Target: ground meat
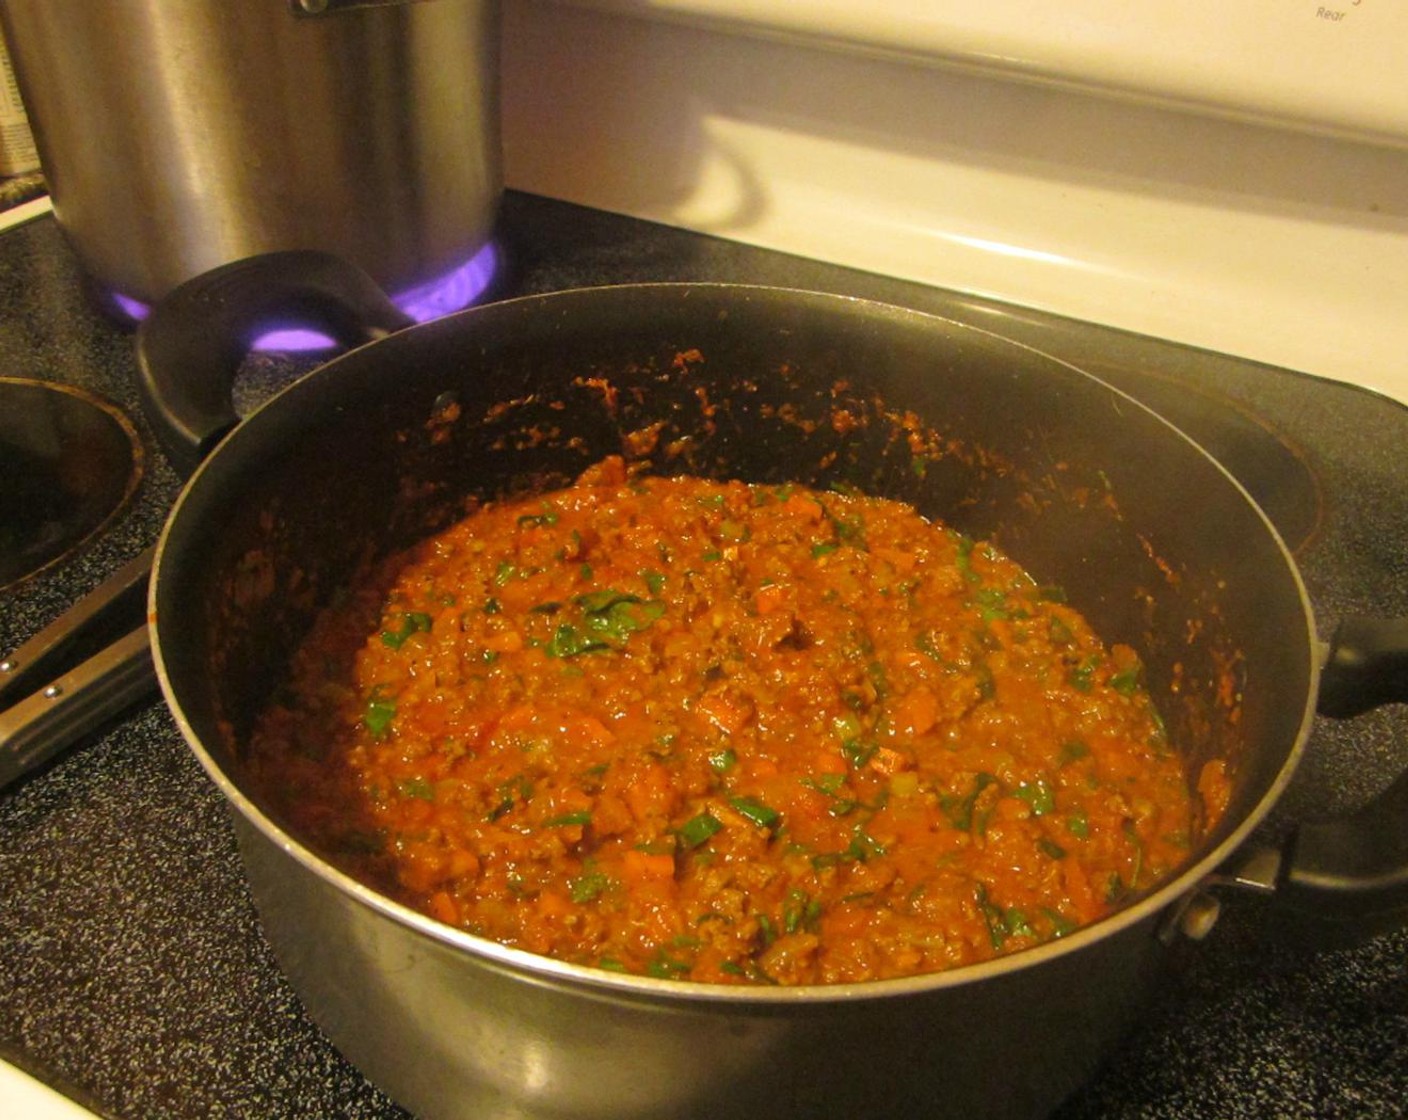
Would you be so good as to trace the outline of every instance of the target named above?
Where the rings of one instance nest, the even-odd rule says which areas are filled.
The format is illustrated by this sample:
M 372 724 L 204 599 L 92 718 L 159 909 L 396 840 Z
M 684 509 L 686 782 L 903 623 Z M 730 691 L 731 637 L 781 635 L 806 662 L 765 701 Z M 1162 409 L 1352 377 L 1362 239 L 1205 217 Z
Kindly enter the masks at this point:
M 896 502 L 847 493 L 633 474 L 613 458 L 562 491 L 488 506 L 380 569 L 323 617 L 299 654 L 286 696 L 264 714 L 249 750 L 249 772 L 290 827 L 341 866 L 446 924 L 561 960 L 662 977 L 732 983 L 845 983 L 959 967 L 1066 935 L 1166 876 L 1187 858 L 1193 806 L 1185 766 L 1167 742 L 1131 649 L 1105 649 L 1057 588 L 1040 586 L 1010 560 Z

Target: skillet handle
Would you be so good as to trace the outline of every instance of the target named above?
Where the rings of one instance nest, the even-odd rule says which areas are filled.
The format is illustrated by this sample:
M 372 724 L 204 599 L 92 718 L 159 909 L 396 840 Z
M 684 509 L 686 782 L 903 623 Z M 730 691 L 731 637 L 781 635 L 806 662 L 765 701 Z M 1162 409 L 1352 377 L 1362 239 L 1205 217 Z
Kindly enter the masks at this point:
M 1408 702 L 1408 619 L 1384 619 L 1352 617 L 1342 620 L 1333 637 L 1329 654 L 1322 670 L 1317 706 L 1321 714 L 1339 718 L 1354 716 L 1388 702 Z
M 232 394 L 237 374 L 256 337 L 272 328 L 313 327 L 324 331 L 343 347 L 354 348 L 414 324 L 361 268 L 331 254 L 306 249 L 261 254 L 225 265 L 184 282 L 157 304 L 139 328 L 136 340 L 139 390 L 145 411 L 166 454 L 179 473 L 186 477 L 239 420 Z
M 1346 817 L 1300 824 L 1285 841 L 1275 895 L 1277 907 L 1288 909 L 1298 937 L 1318 942 L 1356 940 L 1408 923 L 1408 776 L 1406 772 L 1366 806 Z M 1347 618 L 1337 627 L 1321 677 L 1318 711 L 1334 718 L 1352 717 L 1385 703 L 1408 701 L 1408 619 Z
M 1347 817 L 1299 825 L 1287 840 L 1275 896 L 1278 906 L 1292 910 L 1302 939 L 1321 941 L 1357 940 L 1408 924 L 1408 773 L 1404 774 L 1369 804 Z

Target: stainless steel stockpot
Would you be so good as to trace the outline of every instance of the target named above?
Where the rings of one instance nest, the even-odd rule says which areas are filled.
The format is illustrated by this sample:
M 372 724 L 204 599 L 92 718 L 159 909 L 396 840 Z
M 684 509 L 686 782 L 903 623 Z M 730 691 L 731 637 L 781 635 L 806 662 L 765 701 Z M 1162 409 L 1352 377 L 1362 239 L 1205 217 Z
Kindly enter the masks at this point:
M 42 0 L 0 0 L 0 14 L 60 226 L 93 277 L 117 293 L 149 303 L 192 276 L 251 254 L 290 249 L 323 249 L 355 262 L 393 293 L 434 280 L 468 261 L 488 240 L 501 192 L 498 0 Z

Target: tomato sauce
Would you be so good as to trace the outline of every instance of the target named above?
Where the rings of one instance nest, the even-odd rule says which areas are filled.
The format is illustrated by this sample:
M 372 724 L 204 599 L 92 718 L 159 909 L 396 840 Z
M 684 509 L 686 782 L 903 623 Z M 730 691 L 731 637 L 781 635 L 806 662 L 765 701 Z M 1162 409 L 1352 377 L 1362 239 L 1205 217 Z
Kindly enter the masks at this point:
M 440 921 L 509 945 L 572 962 L 660 977 L 724 983 L 839 984 L 959 967 L 1065 936 L 1158 882 L 1187 859 L 1196 808 L 1184 763 L 1168 742 L 1131 649 L 1104 646 L 1057 588 L 1042 586 L 992 547 L 922 518 L 903 503 L 846 493 L 632 473 L 610 458 L 561 491 L 489 505 L 385 566 L 321 619 L 298 656 L 287 693 L 264 714 L 248 752 L 251 775 L 290 826 L 340 866 Z

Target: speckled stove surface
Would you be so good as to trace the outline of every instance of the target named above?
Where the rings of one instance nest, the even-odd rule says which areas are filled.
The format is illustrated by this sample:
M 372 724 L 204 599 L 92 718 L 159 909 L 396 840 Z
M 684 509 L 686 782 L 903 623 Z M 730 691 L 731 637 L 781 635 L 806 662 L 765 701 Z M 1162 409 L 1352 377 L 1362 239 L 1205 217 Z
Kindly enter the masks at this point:
M 250 901 L 223 802 L 183 744 L 163 706 L 155 698 L 0 797 L 0 1054 L 116 1118 L 404 1116 L 343 1060 L 307 1018 L 274 964 Z M 1252 462 L 1247 483 L 1295 547 L 1323 630 L 1345 613 L 1408 615 L 1408 409 L 1360 390 L 514 193 L 506 200 L 499 243 L 508 262 L 494 297 L 635 280 L 727 280 L 830 290 L 914 306 L 1005 333 L 1072 361 L 1173 414 L 1227 463 Z M 1061 1120 L 1103 1117 L 1400 1117 L 1408 1097 L 1408 931 L 1386 934 L 1358 947 L 1314 950 L 1283 943 L 1260 900 L 1229 895 L 1219 924 L 1161 991 L 1145 1022 L 1092 1083 L 1059 1111 Z M 157 452 L 135 402 L 130 337 L 91 307 L 77 266 L 50 216 L 0 234 L 0 376 L 63 382 L 101 396 L 127 411 L 146 444 L 145 472 L 137 494 L 102 536 L 37 580 L 0 594 L 0 649 L 11 648 L 155 538 L 180 484 Z M 1264 831 L 1274 836 L 1291 820 L 1355 806 L 1408 764 L 1408 710 L 1383 710 L 1343 725 L 1318 722 L 1305 763 Z M 293 374 L 288 363 L 254 363 L 243 391 L 254 399 Z M 1258 473 L 1254 446 L 1269 439 L 1286 469 Z

